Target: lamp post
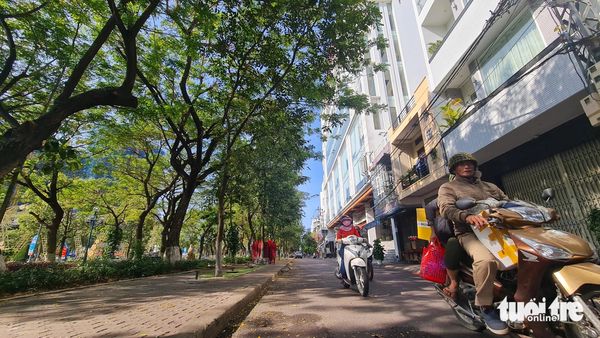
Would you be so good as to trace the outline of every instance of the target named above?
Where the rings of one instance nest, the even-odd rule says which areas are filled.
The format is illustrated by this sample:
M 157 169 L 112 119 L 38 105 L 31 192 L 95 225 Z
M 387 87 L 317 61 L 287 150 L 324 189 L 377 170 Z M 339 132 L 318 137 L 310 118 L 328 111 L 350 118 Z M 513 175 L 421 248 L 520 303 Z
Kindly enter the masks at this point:
M 91 245 L 91 241 L 93 230 L 96 225 L 97 217 L 97 208 L 94 208 L 94 213 L 92 217 L 91 217 L 89 221 L 90 227 L 90 231 L 85 251 L 83 260 L 83 264 L 85 264 L 87 260 L 88 252 L 89 248 Z

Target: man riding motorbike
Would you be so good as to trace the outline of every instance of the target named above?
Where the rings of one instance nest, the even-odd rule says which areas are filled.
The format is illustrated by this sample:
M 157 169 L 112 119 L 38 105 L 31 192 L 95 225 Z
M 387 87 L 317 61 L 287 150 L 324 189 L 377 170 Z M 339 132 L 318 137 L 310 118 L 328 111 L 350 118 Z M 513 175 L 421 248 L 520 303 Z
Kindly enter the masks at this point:
M 455 204 L 459 198 L 473 198 L 477 200 L 483 200 L 491 197 L 498 200 L 508 200 L 507 196 L 494 184 L 480 180 L 480 172 L 476 170 L 478 162 L 470 153 L 457 153 L 451 157 L 448 164 L 450 172 L 455 175 L 455 179 L 442 185 L 438 192 L 438 204 L 442 216 L 453 221 L 456 238 L 468 254 L 473 260 L 473 276 L 476 289 L 475 304 L 480 307 L 482 317 L 488 329 L 495 334 L 508 334 L 508 326 L 500 319 L 493 306 L 493 285 L 498 266 L 495 258 L 489 251 L 477 238 L 469 225 L 482 228 L 488 223 L 485 218 L 477 214 L 471 214 L 466 210 L 459 210 Z

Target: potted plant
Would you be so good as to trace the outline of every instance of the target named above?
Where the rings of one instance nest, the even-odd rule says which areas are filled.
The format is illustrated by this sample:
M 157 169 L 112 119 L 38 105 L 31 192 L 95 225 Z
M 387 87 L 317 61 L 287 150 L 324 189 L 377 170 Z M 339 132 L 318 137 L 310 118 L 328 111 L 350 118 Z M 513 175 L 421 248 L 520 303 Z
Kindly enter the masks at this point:
M 375 239 L 373 245 L 373 257 L 375 261 L 378 265 L 381 265 L 383 261 L 384 257 L 384 253 L 385 251 L 382 245 L 381 244 L 381 240 L 379 239 Z

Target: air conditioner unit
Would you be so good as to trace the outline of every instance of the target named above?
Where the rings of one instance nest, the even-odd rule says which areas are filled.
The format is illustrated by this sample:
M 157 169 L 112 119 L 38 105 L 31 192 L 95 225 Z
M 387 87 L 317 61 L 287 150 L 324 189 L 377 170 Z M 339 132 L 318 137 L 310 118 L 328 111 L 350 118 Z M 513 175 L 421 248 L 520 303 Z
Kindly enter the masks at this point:
M 583 98 L 580 102 L 592 126 L 596 127 L 600 126 L 600 94 L 596 93 L 591 93 L 593 94 L 587 96 Z
M 590 80 L 592 85 L 598 90 L 600 89 L 600 63 L 597 63 L 588 68 L 588 76 Z
M 360 170 L 362 174 L 366 177 L 367 177 L 369 173 L 368 166 L 369 168 L 367 156 L 365 155 L 360 158 Z

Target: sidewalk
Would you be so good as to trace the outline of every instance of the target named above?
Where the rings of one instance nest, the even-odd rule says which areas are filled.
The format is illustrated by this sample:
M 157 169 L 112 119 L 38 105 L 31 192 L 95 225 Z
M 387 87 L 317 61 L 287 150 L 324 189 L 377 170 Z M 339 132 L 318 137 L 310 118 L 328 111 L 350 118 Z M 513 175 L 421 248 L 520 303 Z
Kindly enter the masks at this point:
M 147 336 L 214 337 L 226 327 L 229 320 L 247 304 L 256 299 L 277 275 L 284 271 L 289 261 L 284 260 L 276 264 L 263 266 L 258 270 L 233 279 L 214 278 L 195 280 L 195 273 L 191 271 L 182 273 L 129 280 L 95 286 L 0 301 L 0 337 L 140 337 Z

